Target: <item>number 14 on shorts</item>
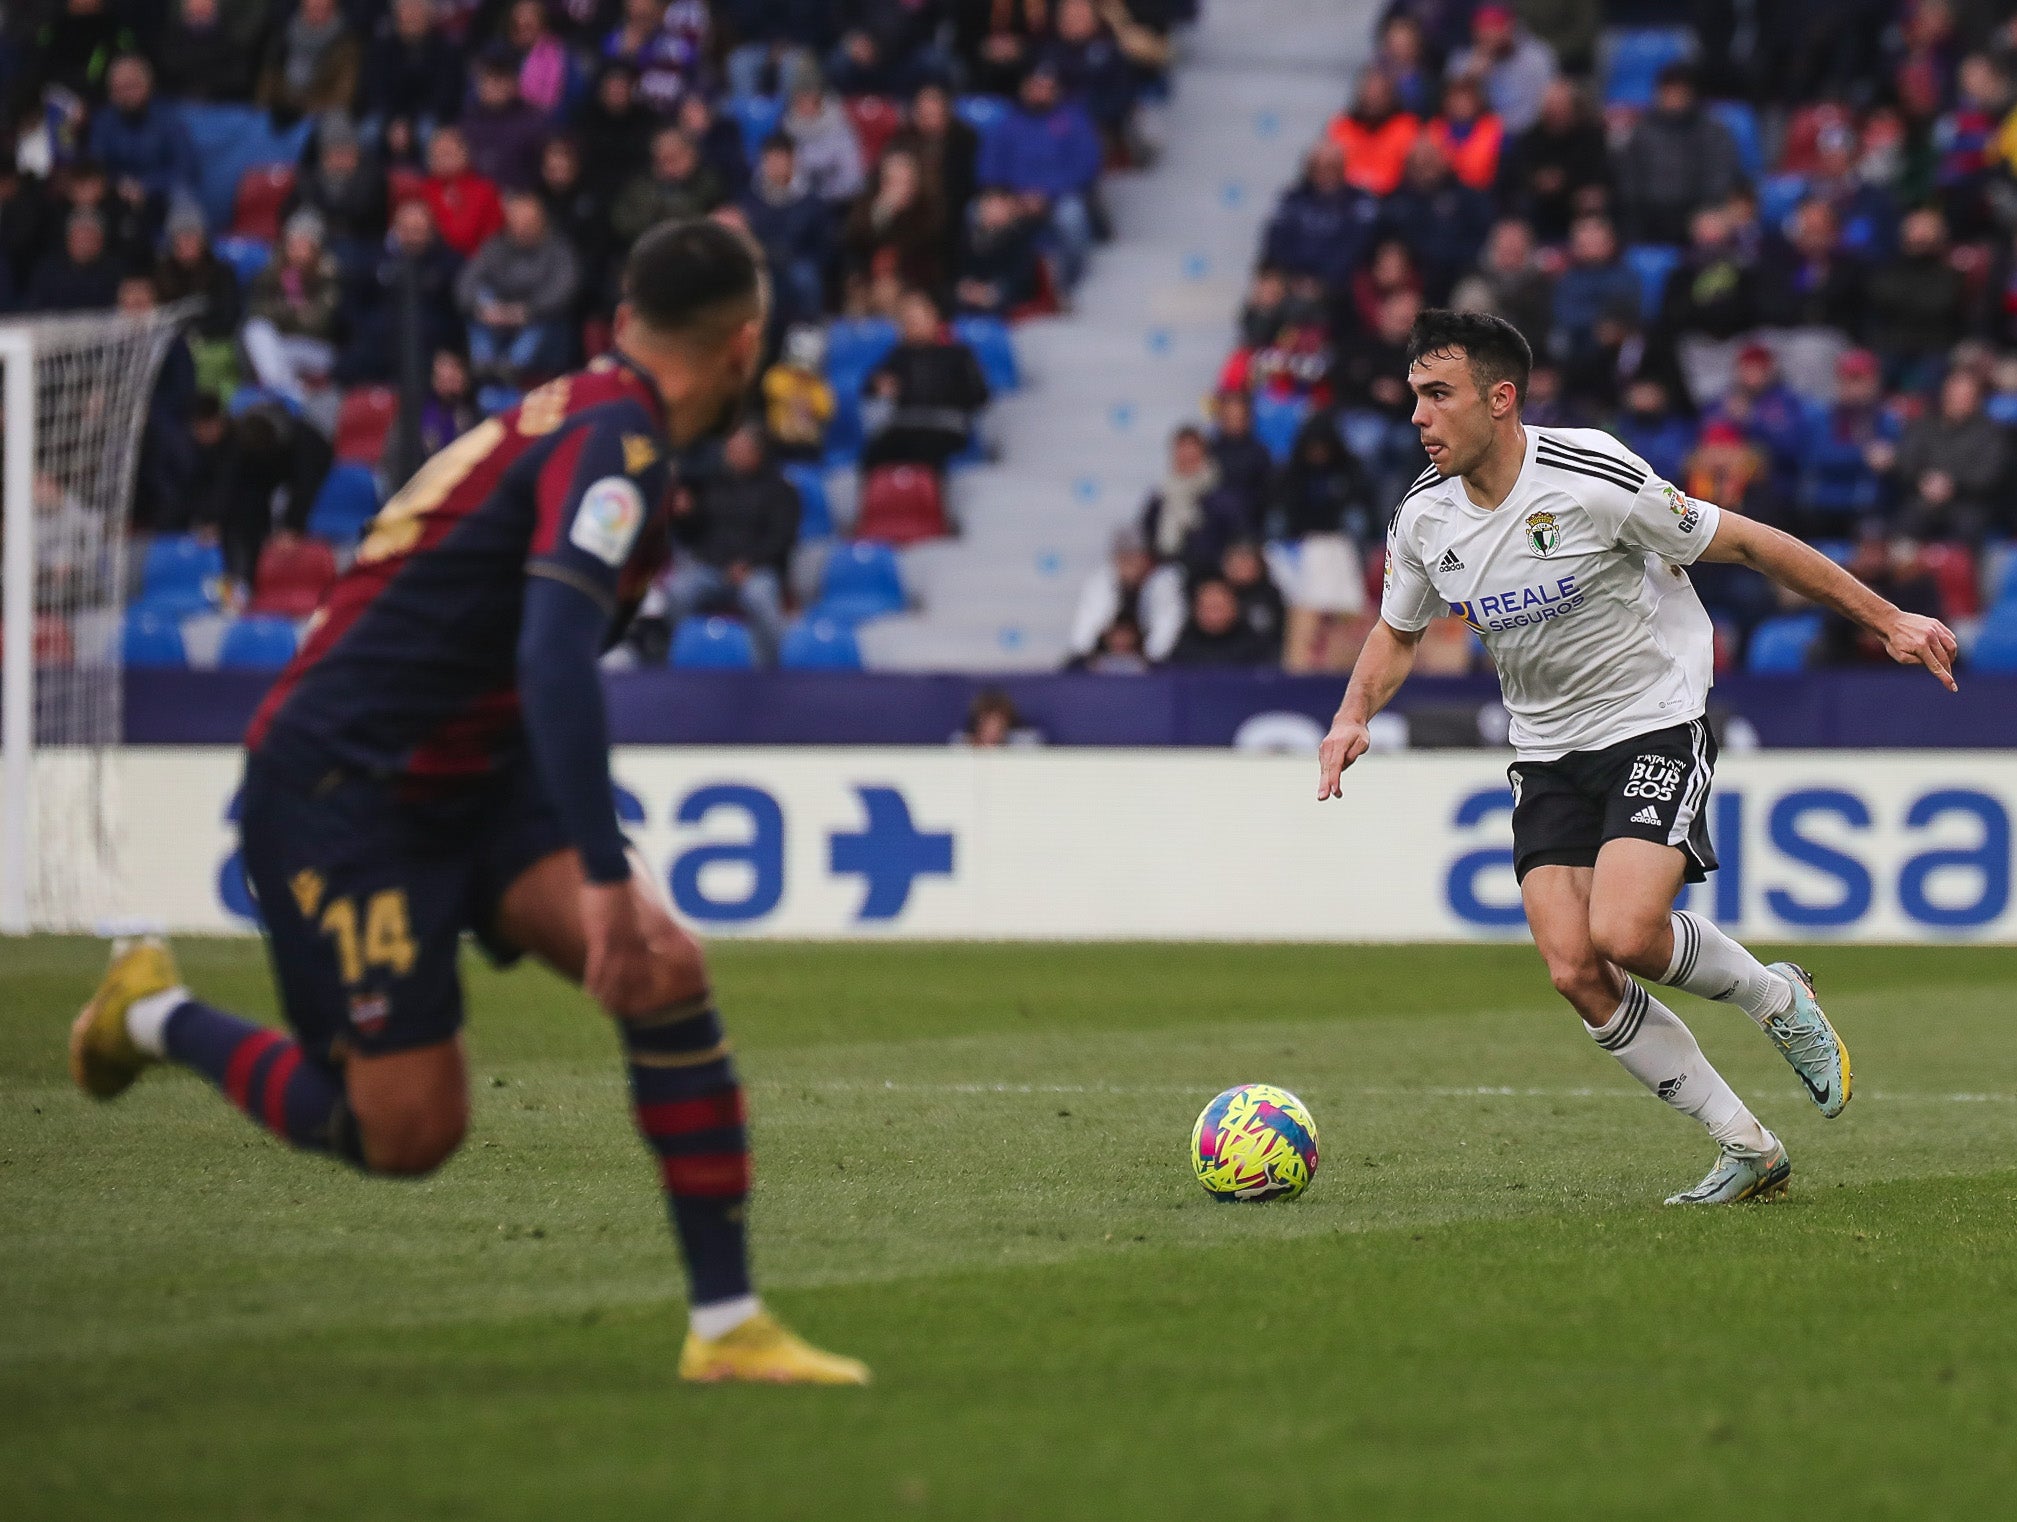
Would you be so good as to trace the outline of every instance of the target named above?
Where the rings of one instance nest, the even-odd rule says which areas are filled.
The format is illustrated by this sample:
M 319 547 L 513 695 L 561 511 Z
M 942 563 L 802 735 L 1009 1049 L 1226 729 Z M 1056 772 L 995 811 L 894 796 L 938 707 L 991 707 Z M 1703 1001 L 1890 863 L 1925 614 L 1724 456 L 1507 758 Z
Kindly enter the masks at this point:
M 333 942 L 343 983 L 353 987 L 363 982 L 370 970 L 383 968 L 396 978 L 410 973 L 417 959 L 417 948 L 412 936 L 406 894 L 402 888 L 386 888 L 361 898 L 344 896 L 323 902 L 320 875 L 304 870 L 289 883 L 306 918 L 316 918 L 321 933 Z

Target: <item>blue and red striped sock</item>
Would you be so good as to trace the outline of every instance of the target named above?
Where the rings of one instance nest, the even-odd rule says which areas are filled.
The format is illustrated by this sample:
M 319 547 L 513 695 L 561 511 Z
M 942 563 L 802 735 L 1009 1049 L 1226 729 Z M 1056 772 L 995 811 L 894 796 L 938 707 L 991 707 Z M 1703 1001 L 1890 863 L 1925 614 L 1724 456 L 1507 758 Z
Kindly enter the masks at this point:
M 280 1138 L 302 1149 L 334 1154 L 361 1165 L 361 1147 L 346 1102 L 341 1074 L 308 1057 L 293 1039 L 280 1030 L 250 1022 L 191 998 L 175 1009 L 162 1027 L 161 1041 L 167 1057 L 208 1077 L 240 1110 Z
M 657 1156 L 670 1213 L 688 1269 L 693 1304 L 698 1307 L 744 1298 L 752 1294 L 747 1252 L 746 1204 L 751 1182 L 744 1101 L 719 1017 L 704 997 L 644 1020 L 619 1022 L 625 1045 L 635 1118 L 642 1137 Z

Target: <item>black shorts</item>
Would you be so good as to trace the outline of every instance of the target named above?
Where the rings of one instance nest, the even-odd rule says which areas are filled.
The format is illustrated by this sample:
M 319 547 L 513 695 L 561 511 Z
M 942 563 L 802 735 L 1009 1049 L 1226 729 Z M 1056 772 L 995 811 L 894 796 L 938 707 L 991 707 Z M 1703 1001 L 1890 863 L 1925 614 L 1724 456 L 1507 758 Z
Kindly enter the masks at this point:
M 1516 876 L 1522 880 L 1533 867 L 1551 865 L 1594 866 L 1601 845 L 1615 838 L 1647 839 L 1679 848 L 1686 859 L 1686 881 L 1699 882 L 1718 866 L 1706 829 L 1707 804 L 1718 748 L 1705 719 L 1696 719 L 1684 724 L 1646 733 L 1597 750 L 1572 752 L 1551 761 L 1520 761 L 1507 769 L 1516 802 L 1512 819 Z
M 493 956 L 507 962 L 517 953 L 492 938 L 496 912 L 505 890 L 532 864 L 570 843 L 528 762 L 476 784 L 410 797 L 400 783 L 333 770 L 310 786 L 254 756 L 247 761 L 240 811 L 243 864 L 260 911 L 286 1019 L 308 1053 L 329 1064 L 350 1052 L 380 1054 L 433 1044 L 451 1038 L 463 1021 L 457 957 L 462 933 L 473 931 Z

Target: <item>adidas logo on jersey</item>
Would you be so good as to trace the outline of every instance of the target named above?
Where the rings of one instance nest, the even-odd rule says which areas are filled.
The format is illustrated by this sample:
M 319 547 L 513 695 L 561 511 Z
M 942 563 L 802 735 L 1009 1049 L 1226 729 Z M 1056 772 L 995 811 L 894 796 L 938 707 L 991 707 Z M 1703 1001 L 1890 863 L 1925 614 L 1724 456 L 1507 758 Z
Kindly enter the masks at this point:
M 1458 572 L 1465 569 L 1464 564 L 1453 549 L 1447 550 L 1439 562 L 1437 568 L 1438 572 Z
M 1631 819 L 1633 824 L 1652 825 L 1657 826 L 1662 822 L 1653 806 L 1649 804 L 1641 808 Z

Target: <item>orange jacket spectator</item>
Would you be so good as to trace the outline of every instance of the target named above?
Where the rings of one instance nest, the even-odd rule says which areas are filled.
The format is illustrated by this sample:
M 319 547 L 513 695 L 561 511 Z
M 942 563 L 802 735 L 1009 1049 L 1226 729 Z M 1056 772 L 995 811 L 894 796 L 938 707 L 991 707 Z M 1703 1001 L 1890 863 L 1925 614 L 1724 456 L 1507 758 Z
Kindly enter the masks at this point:
M 1488 108 L 1476 84 L 1466 77 L 1453 81 L 1445 91 L 1444 114 L 1430 123 L 1425 133 L 1442 148 L 1457 180 L 1474 189 L 1488 192 L 1496 185 L 1505 133 L 1501 119 Z
M 1422 131 L 1418 117 L 1399 109 L 1393 85 L 1382 73 L 1368 73 L 1351 110 L 1332 119 L 1327 132 L 1344 157 L 1344 177 L 1350 185 L 1380 198 L 1392 193 L 1401 181 L 1407 156 Z

